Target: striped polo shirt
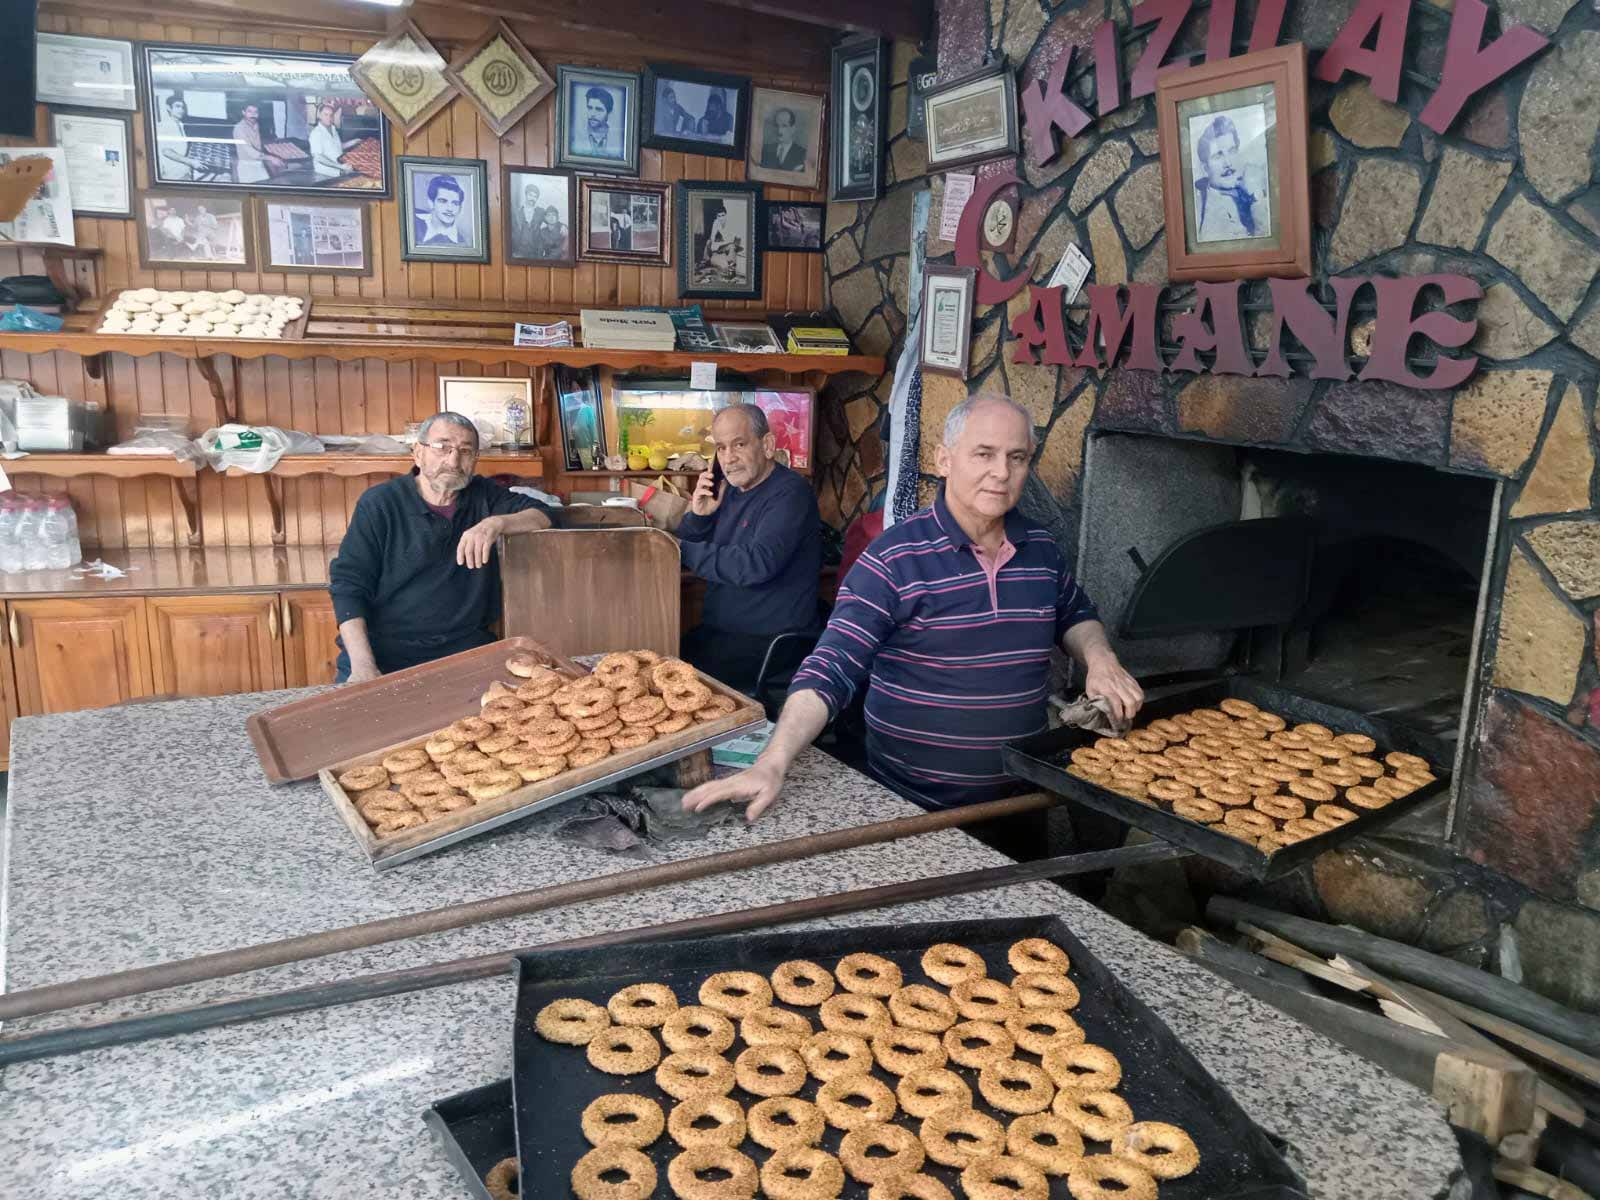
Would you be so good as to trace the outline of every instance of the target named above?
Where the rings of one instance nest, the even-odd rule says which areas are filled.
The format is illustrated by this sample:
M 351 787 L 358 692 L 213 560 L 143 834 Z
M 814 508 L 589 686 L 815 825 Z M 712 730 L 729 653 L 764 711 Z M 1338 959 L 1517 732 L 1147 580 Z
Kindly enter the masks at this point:
M 790 691 L 814 690 L 836 714 L 865 683 L 868 764 L 900 793 L 926 807 L 951 807 L 1004 795 L 1015 781 L 1001 767 L 1001 747 L 1045 727 L 1050 651 L 1072 625 L 1098 617 L 1087 595 L 1074 581 L 1052 536 L 1013 510 L 1005 518 L 1006 544 L 989 560 L 953 520 L 941 491 L 934 504 L 875 538 L 846 576 L 822 640 L 794 677 Z

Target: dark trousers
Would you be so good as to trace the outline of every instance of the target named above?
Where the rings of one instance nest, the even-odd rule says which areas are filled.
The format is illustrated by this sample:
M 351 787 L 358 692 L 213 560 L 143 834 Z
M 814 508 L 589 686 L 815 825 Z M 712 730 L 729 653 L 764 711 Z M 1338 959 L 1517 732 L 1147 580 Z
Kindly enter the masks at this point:
M 680 656 L 699 670 L 742 692 L 753 693 L 758 675 L 769 645 L 775 635 L 733 633 L 700 625 L 683 634 L 680 643 Z

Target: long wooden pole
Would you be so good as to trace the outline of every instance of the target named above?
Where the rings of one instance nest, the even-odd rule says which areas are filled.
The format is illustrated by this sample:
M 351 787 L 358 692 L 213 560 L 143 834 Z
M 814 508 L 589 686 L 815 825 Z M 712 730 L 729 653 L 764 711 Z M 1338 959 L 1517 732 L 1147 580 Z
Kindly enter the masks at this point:
M 511 971 L 520 955 L 539 951 L 602 948 L 635 943 L 695 938 L 810 920 L 932 898 L 973 893 L 1026 883 L 1187 857 L 1192 852 L 1160 841 L 1134 846 L 938 876 L 595 935 L 186 1008 L 0 1040 L 0 1066 L 177 1035 L 479 979 Z
M 0 1021 L 38 1015 L 228 976 L 380 944 L 740 870 L 896 840 L 1051 807 L 1060 799 L 1043 792 L 784 840 L 557 885 L 527 890 L 155 965 L 0 995 Z

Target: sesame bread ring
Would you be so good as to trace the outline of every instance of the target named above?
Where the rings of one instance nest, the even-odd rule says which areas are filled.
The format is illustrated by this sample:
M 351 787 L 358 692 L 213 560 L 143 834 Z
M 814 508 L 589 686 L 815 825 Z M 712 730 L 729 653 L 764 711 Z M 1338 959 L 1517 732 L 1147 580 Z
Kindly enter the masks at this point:
M 537 733 L 541 724 L 558 718 L 559 714 L 554 704 L 547 702 L 537 702 L 526 707 L 521 715 L 521 719 L 506 729 L 519 738 L 525 740 Z
M 1310 740 L 1302 734 L 1285 730 L 1278 730 L 1269 735 L 1269 742 L 1285 749 L 1305 751 L 1309 746 Z
M 1264 748 L 1249 743 L 1233 746 L 1230 756 L 1232 760 L 1253 766 L 1265 761 L 1270 761 L 1275 757 L 1265 752 Z
M 1330 803 L 1337 797 L 1337 790 L 1332 784 L 1316 778 L 1302 778 L 1290 782 L 1287 789 L 1296 796 L 1317 803 Z
M 698 682 L 698 675 L 689 663 L 677 659 L 667 659 L 651 668 L 649 672 L 652 691 L 661 692 L 673 687 L 681 687 Z
M 477 781 L 477 770 L 462 770 L 446 764 L 442 770 L 443 777 L 453 788 L 460 789 L 466 788 Z M 497 770 L 499 764 L 494 764 Z
M 1409 784 L 1416 788 L 1424 787 L 1436 781 L 1436 777 L 1430 770 L 1403 767 L 1396 770 L 1395 778 L 1403 783 Z
M 1123 1072 L 1120 1062 L 1112 1052 L 1105 1048 L 1091 1043 L 1084 1042 L 1076 1044 L 1058 1043 L 1047 1048 L 1041 1056 L 1041 1065 L 1059 1090 L 1084 1092 L 1113 1091 L 1121 1081 Z
M 371 820 L 382 820 L 384 814 L 411 811 L 414 805 L 408 796 L 382 788 L 375 788 L 363 793 L 359 793 L 352 799 L 361 814 Z
M 679 1101 L 699 1096 L 726 1096 L 735 1086 L 735 1068 L 724 1058 L 710 1051 L 691 1051 L 674 1052 L 665 1057 L 656 1069 L 655 1082 L 665 1092 Z
M 1141 754 L 1132 761 L 1150 771 L 1158 777 L 1164 776 L 1169 777 L 1174 776 L 1179 768 L 1168 760 L 1161 754 Z
M 665 702 L 658 696 L 645 696 L 622 705 L 618 709 L 618 714 L 625 723 L 633 726 L 648 725 L 665 718 L 668 711 Z
M 896 1076 L 904 1076 L 915 1071 L 940 1068 L 947 1062 L 947 1054 L 939 1036 L 933 1033 L 912 1029 L 891 1028 L 870 1040 L 875 1061 L 886 1071 Z
M 609 1074 L 624 1075 L 636 1074 L 653 1069 L 661 1059 L 660 1047 L 651 1031 L 637 1027 L 621 1027 L 612 1025 L 602 1030 L 591 1038 L 587 1044 L 587 1057 L 590 1065 Z
M 1129 744 L 1123 737 L 1100 737 L 1093 743 L 1093 748 L 1113 758 L 1118 759 L 1132 758 L 1139 753 L 1138 749 Z
M 1084 1148 L 1081 1136 L 1070 1123 L 1052 1113 L 1039 1113 L 1016 1118 L 1008 1125 L 1006 1148 L 1009 1156 L 1030 1164 L 1048 1175 L 1066 1175 L 1072 1166 L 1083 1156 Z M 1048 1136 L 1049 1142 L 1039 1140 Z
M 1019 1009 L 1016 1000 L 1009 986 L 988 977 L 959 982 L 951 988 L 950 996 L 960 1016 L 967 1020 L 1002 1021 Z M 1040 969 L 1030 965 L 1029 970 Z
M 480 738 L 491 736 L 496 728 L 488 722 L 478 717 L 467 717 L 454 722 L 446 732 L 447 736 L 463 745 L 474 743 Z
M 1351 755 L 1340 760 L 1339 765 L 1354 771 L 1364 779 L 1376 779 L 1382 777 L 1385 773 L 1384 765 L 1369 757 L 1361 755 Z
M 658 737 L 671 735 L 682 731 L 694 723 L 694 717 L 692 712 L 677 712 L 663 721 L 655 723 L 651 727 Z M 619 730 L 623 727 L 619 723 Z
M 1274 795 L 1264 795 L 1254 797 L 1253 807 L 1258 811 L 1275 820 L 1287 820 L 1303 817 L 1306 811 L 1304 802 L 1294 796 Z
M 734 1024 L 727 1016 L 713 1009 L 701 1006 L 683 1006 L 672 1012 L 662 1025 L 661 1036 L 668 1048 L 675 1052 L 702 1051 L 719 1054 L 731 1047 L 736 1035 Z
M 462 748 L 463 744 L 441 732 L 430 739 L 424 744 L 424 751 L 435 763 Z
M 698 993 L 701 1005 L 714 1009 L 732 1017 L 741 1018 L 759 1009 L 769 1007 L 772 1001 L 772 990 L 766 979 L 758 974 L 746 971 L 733 971 L 714 974 L 701 983 Z
M 1371 786 L 1377 791 L 1391 800 L 1401 798 L 1408 795 L 1417 790 L 1419 785 L 1406 778 L 1397 775 L 1384 777 L 1374 780 Z
M 1261 711 L 1257 706 L 1248 701 L 1233 697 L 1228 697 L 1218 702 L 1217 708 L 1226 715 L 1236 718 L 1253 718 Z
M 1133 759 L 1124 759 L 1117 762 L 1112 769 L 1112 779 L 1120 781 L 1147 785 L 1156 778 L 1155 772 L 1143 766 Z
M 1125 740 L 1142 753 L 1160 753 L 1167 747 L 1167 740 L 1159 735 L 1145 730 L 1138 730 L 1126 735 Z
M 925 1174 L 918 1173 L 913 1175 L 888 1176 L 871 1185 L 867 1200 L 953 1200 L 952 1194 L 941 1181 Z
M 626 652 L 614 652 L 606 655 L 599 660 L 592 669 L 592 675 L 599 681 L 608 685 L 629 678 L 638 676 L 641 668 L 638 659 Z
M 565 717 L 583 737 L 604 737 L 600 730 L 613 726 L 620 730 L 624 725 L 613 708 L 594 717 L 587 718 L 572 716 Z
M 871 1072 L 873 1061 L 870 1046 L 865 1039 L 854 1034 L 830 1030 L 826 1030 L 813 1035 L 801 1046 L 801 1053 L 811 1074 L 821 1081 L 828 1082 L 839 1077 Z
M 1356 733 L 1348 733 L 1335 736 L 1332 741 L 1352 755 L 1371 755 L 1376 749 L 1376 742 L 1368 735 Z
M 392 777 L 432 766 L 432 761 L 421 747 L 413 747 L 391 753 L 383 759 L 383 767 Z
M 921 1119 L 947 1108 L 970 1108 L 972 1101 L 971 1089 L 959 1075 L 949 1069 L 937 1068 L 911 1072 L 902 1077 L 896 1087 L 896 1093 L 900 1106 L 910 1116 Z
M 1229 743 L 1214 735 L 1197 735 L 1189 740 L 1188 745 L 1209 758 L 1219 758 L 1228 754 L 1232 748 Z
M 441 771 L 447 768 L 470 773 L 492 768 L 499 765 L 491 758 L 472 746 L 457 751 L 438 764 Z
M 404 795 L 418 802 L 453 794 L 456 789 L 440 775 L 430 779 L 417 779 L 402 786 Z
M 847 1132 L 864 1125 L 889 1121 L 896 1112 L 896 1098 L 885 1085 L 870 1075 L 864 1073 L 837 1077 L 823 1084 L 817 1092 L 816 1103 L 829 1125 Z M 866 1101 L 863 1107 L 849 1102 L 853 1099 Z
M 1316 769 L 1322 765 L 1322 760 L 1307 750 L 1286 749 L 1280 752 L 1277 762 L 1284 766 L 1292 768 L 1298 771 L 1308 771 Z
M 1158 1188 L 1155 1179 L 1138 1165 L 1126 1159 L 1110 1155 L 1099 1154 L 1082 1157 L 1068 1172 L 1068 1189 L 1073 1200 L 1157 1200 Z
M 925 974 L 937 982 L 948 987 L 968 980 L 982 978 L 987 975 L 987 967 L 982 957 L 967 947 L 949 943 L 938 943 L 928 948 L 922 955 L 921 966 Z
M 944 993 L 925 985 L 913 984 L 898 990 L 888 999 L 888 1008 L 895 1023 L 902 1028 L 934 1033 L 941 1033 L 957 1022 L 958 1016 L 954 1004 Z
M 653 650 L 643 649 L 636 649 L 628 651 L 639 663 L 642 671 L 649 671 L 664 661 L 661 655 Z
M 502 731 L 490 737 L 479 740 L 476 744 L 477 749 L 483 753 L 494 756 L 517 745 L 519 740 L 515 734 Z
M 475 774 L 473 782 L 467 785 L 467 793 L 475 802 L 482 803 L 504 796 L 522 786 L 523 782 L 519 773 L 506 769 L 488 769 Z
M 1308 751 L 1326 763 L 1337 762 L 1348 755 L 1348 751 L 1331 739 L 1320 740 L 1312 739 Z
M 1109 790 L 1140 801 L 1148 803 L 1147 784 L 1134 779 L 1124 778 L 1113 775 L 1107 777 L 1102 786 Z
M 1190 1136 L 1182 1128 L 1162 1122 L 1147 1121 L 1132 1124 L 1123 1129 L 1111 1143 L 1112 1154 L 1132 1162 L 1159 1179 L 1175 1179 L 1189 1174 L 1199 1165 L 1200 1155 Z
M 1146 727 L 1146 731 L 1153 733 L 1170 743 L 1179 743 L 1185 741 L 1188 735 L 1175 721 L 1167 718 L 1162 718 L 1150 722 Z
M 962 1191 L 969 1200 L 1048 1200 L 1050 1183 L 1041 1169 L 1023 1160 L 1002 1155 L 975 1160 L 965 1168 L 960 1177 Z
M 1040 1055 L 1052 1046 L 1078 1044 L 1086 1040 L 1084 1029 L 1063 1009 L 1030 1009 L 1021 1011 L 1006 1020 L 1005 1027 L 1019 1048 Z
M 696 721 L 708 723 L 733 714 L 738 707 L 735 701 L 729 697 L 721 695 L 714 695 L 708 703 L 693 714 Z
M 575 691 L 571 700 L 563 705 L 558 705 L 558 711 L 570 720 L 586 720 L 598 717 L 614 708 L 615 700 L 613 692 L 602 685 L 592 684 L 580 688 Z
M 1220 778 L 1215 772 L 1206 767 L 1188 766 L 1174 771 L 1174 779 L 1196 790 L 1212 783 L 1218 782 Z
M 1269 815 L 1254 808 L 1232 810 L 1225 814 L 1222 823 L 1225 828 L 1238 830 L 1254 838 L 1277 831 L 1277 824 Z
M 845 1134 L 840 1144 L 839 1160 L 850 1176 L 859 1182 L 872 1183 L 887 1176 L 916 1173 L 925 1162 L 926 1152 L 916 1134 L 903 1127 L 884 1122 L 861 1125 Z M 882 1150 L 887 1154 L 869 1155 L 871 1149 Z
M 378 824 L 375 831 L 379 836 L 387 836 L 409 828 L 417 827 L 426 823 L 427 818 L 419 812 L 409 811 L 387 814 Z
M 1072 751 L 1070 759 L 1074 765 L 1085 766 L 1104 771 L 1109 771 L 1116 760 L 1111 756 L 1102 751 L 1086 746 Z
M 1002 1153 L 1005 1145 L 1005 1132 L 1002 1126 L 992 1118 L 975 1110 L 944 1109 L 925 1119 L 921 1128 L 921 1139 L 930 1159 L 943 1165 L 963 1168 L 978 1159 L 993 1157 Z M 956 1133 L 963 1135 L 959 1142 L 950 1136 Z
M 902 986 L 902 972 L 896 964 L 877 955 L 866 953 L 853 953 L 841 959 L 834 969 L 834 974 L 840 986 L 849 992 L 881 998 L 890 996 Z
M 1233 723 L 1232 718 L 1216 708 L 1199 708 L 1191 711 L 1189 715 L 1205 723 L 1214 729 L 1226 729 L 1231 727 Z
M 1257 848 L 1264 854 L 1270 855 L 1294 843 L 1292 839 L 1275 830 L 1274 832 L 1264 835 L 1257 840 Z
M 629 676 L 609 682 L 617 707 L 650 694 L 648 682 L 639 676 Z
M 563 680 L 552 672 L 549 678 L 537 678 L 519 686 L 512 695 L 528 704 L 549 703 L 550 699 L 563 685 Z M 552 704 L 552 714 L 554 709 Z
M 523 736 L 534 749 L 549 752 L 573 739 L 576 731 L 569 721 L 558 718 L 552 718 L 538 723 L 526 723 L 522 726 Z
M 1223 816 L 1223 808 L 1214 802 L 1203 797 L 1197 797 L 1192 799 L 1177 802 L 1173 806 L 1174 813 L 1202 824 L 1210 824 L 1220 821 Z
M 523 713 L 526 705 L 512 694 L 498 695 L 481 706 L 480 718 L 500 728 L 512 723 Z
M 1112 1091 L 1065 1090 L 1058 1092 L 1052 1107 L 1053 1112 L 1069 1122 L 1085 1137 L 1095 1141 L 1108 1142 L 1122 1129 L 1133 1123 L 1133 1114 L 1126 1101 Z
M 1184 731 L 1187 736 L 1206 735 L 1216 732 L 1214 727 L 1190 713 L 1177 714 L 1172 720 Z
M 1207 756 L 1198 750 L 1186 745 L 1177 745 L 1169 747 L 1164 753 L 1164 758 L 1180 767 L 1197 767 L 1202 766 L 1208 761 Z
M 1065 973 L 1070 969 L 1070 960 L 1065 951 L 1047 939 L 1035 937 L 1020 940 L 1009 947 L 1007 955 L 1009 965 L 1019 974 L 1044 972 Z
M 839 1160 L 826 1151 L 811 1145 L 795 1145 L 778 1150 L 760 1168 L 761 1194 L 771 1200 L 833 1200 L 841 1194 L 845 1181 L 844 1169 Z
M 793 960 L 780 964 L 773 972 L 771 978 L 772 989 L 779 1000 L 788 1004 L 807 1007 L 816 1007 L 835 993 L 836 981 L 826 968 L 806 960 Z
M 773 1097 L 758 1102 L 747 1113 L 748 1137 L 771 1151 L 798 1146 L 814 1146 L 822 1139 L 825 1123 L 820 1111 L 813 1103 L 796 1097 Z
M 1248 718 L 1267 729 L 1270 733 L 1284 730 L 1288 723 L 1277 714 L 1262 710 Z
M 649 1098 L 635 1095 L 614 1093 L 598 1097 L 584 1109 L 581 1119 L 581 1128 L 586 1139 L 594 1146 L 617 1145 L 640 1149 L 653 1143 L 665 1129 L 665 1116 L 657 1103 Z
M 724 1095 L 702 1093 L 684 1100 L 673 1108 L 668 1117 L 667 1130 L 672 1139 L 685 1149 L 738 1146 L 744 1139 L 747 1127 L 743 1109 L 737 1102 Z M 709 1127 L 696 1127 L 703 1119 L 714 1123 Z
M 1006 1059 L 987 1065 L 981 1069 L 979 1077 L 979 1090 L 991 1107 L 1004 1112 L 1023 1115 L 1045 1111 L 1049 1106 L 1056 1090 L 1048 1075 L 1038 1065 L 1015 1059 Z
M 1321 823 L 1335 828 L 1351 822 L 1357 819 L 1357 814 L 1344 807 L 1332 804 L 1324 804 L 1318 806 L 1313 813 L 1313 818 Z
M 1147 786 L 1147 794 L 1151 797 L 1169 804 L 1184 800 L 1192 799 L 1196 794 L 1196 789 L 1192 786 L 1174 779 L 1156 779 Z
M 652 1028 L 662 1026 L 678 1007 L 678 1001 L 670 988 L 661 983 L 638 983 L 623 988 L 609 998 L 607 1008 L 612 1020 L 619 1025 Z
M 705 685 L 696 680 L 691 683 L 666 687 L 662 693 L 662 698 L 669 711 L 678 714 L 692 714 L 705 706 L 712 698 L 712 693 Z
M 1376 787 L 1358 786 L 1347 790 L 1343 798 L 1346 803 L 1363 809 L 1372 810 L 1385 807 L 1395 799 Z M 1385 782 L 1378 779 L 1378 783 Z
M 802 1015 L 774 1007 L 768 1007 L 754 1011 L 743 1018 L 740 1024 L 740 1035 L 748 1045 L 785 1045 L 798 1049 L 814 1032 L 809 1020 Z
M 1247 806 L 1251 803 L 1251 792 L 1245 785 L 1227 780 L 1205 785 L 1201 790 L 1201 794 L 1207 799 L 1226 808 L 1231 808 Z
M 496 1162 L 484 1176 L 484 1186 L 491 1200 L 515 1200 L 519 1193 L 512 1187 L 519 1179 L 519 1161 L 514 1155 Z
M 1253 771 L 1238 777 L 1233 781 L 1247 788 L 1253 796 L 1276 794 L 1280 790 L 1282 785 L 1279 781 L 1257 771 Z
M 837 1032 L 848 1033 L 869 1039 L 889 1029 L 892 1025 L 886 1006 L 876 998 L 849 993 L 840 993 L 829 998 L 820 1006 L 820 1019 L 825 1028 Z
M 1307 818 L 1301 818 L 1286 821 L 1279 834 L 1297 841 L 1301 841 L 1330 832 L 1332 827 L 1321 822 Z
M 606 1009 L 582 999 L 568 998 L 553 1001 L 543 1007 L 535 1018 L 535 1030 L 546 1040 L 567 1045 L 585 1045 L 595 1036 L 610 1026 L 610 1019 Z
M 980 1068 L 990 1063 L 1011 1057 L 1015 1049 L 1014 1039 L 1002 1025 L 986 1021 L 965 1021 L 954 1026 L 945 1032 L 942 1040 L 950 1060 L 967 1067 Z
M 494 755 L 498 762 L 514 770 L 526 765 L 534 763 L 547 757 L 540 752 L 523 743 L 519 743 Z
M 1319 767 L 1312 772 L 1312 779 L 1339 787 L 1359 786 L 1363 778 L 1360 773 L 1341 764 L 1332 764 Z
M 377 764 L 369 764 L 347 770 L 338 776 L 338 783 L 348 792 L 362 792 L 389 785 L 389 773 L 385 767 Z
M 655 1192 L 658 1178 L 657 1171 L 651 1160 L 637 1149 L 619 1145 L 605 1145 L 590 1150 L 572 1168 L 570 1181 L 573 1192 L 581 1200 L 645 1200 Z M 621 1172 L 623 1179 L 613 1183 L 607 1178 Z
M 1256 773 L 1271 779 L 1281 784 L 1286 784 L 1302 777 L 1300 772 L 1296 769 L 1279 762 L 1267 762 L 1259 765 Z
M 602 760 L 611 754 L 611 743 L 605 739 L 584 739 L 566 756 L 571 767 L 576 768 L 593 764 Z
M 1110 771 L 1076 765 L 1070 765 L 1066 768 L 1068 774 L 1100 785 L 1109 785 L 1111 778 Z
M 1064 1011 L 1076 1008 L 1080 1001 L 1079 988 L 1065 975 L 1052 972 L 1027 972 L 1017 976 L 1012 983 L 1013 992 L 1022 1010 L 1049 1009 Z
M 560 774 L 568 769 L 567 761 L 564 756 L 555 756 L 551 757 L 542 757 L 536 761 L 519 765 L 516 769 L 520 778 L 527 783 L 541 782 Z
M 1333 730 L 1322 724 L 1313 722 L 1305 722 L 1294 726 L 1292 732 L 1306 739 L 1317 741 L 1331 741 L 1335 736 Z

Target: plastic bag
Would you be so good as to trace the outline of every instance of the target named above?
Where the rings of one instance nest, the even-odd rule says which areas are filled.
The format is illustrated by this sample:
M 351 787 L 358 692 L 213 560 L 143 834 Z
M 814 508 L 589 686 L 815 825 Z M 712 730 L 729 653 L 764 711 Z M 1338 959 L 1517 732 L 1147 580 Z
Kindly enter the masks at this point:
M 231 423 L 205 431 L 196 442 L 209 465 L 219 473 L 233 466 L 250 473 L 265 473 L 270 471 L 284 454 L 319 454 L 324 452 L 323 442 L 311 435 L 269 426 L 253 426 Z
M 181 434 L 168 431 L 142 430 L 123 441 L 107 448 L 106 454 L 160 457 L 170 456 L 180 461 L 193 461 L 198 464 L 203 464 L 208 460 L 196 441 Z
M 63 327 L 64 321 L 58 316 L 44 313 L 26 306 L 17 304 L 0 319 L 0 331 L 11 332 L 57 332 Z

